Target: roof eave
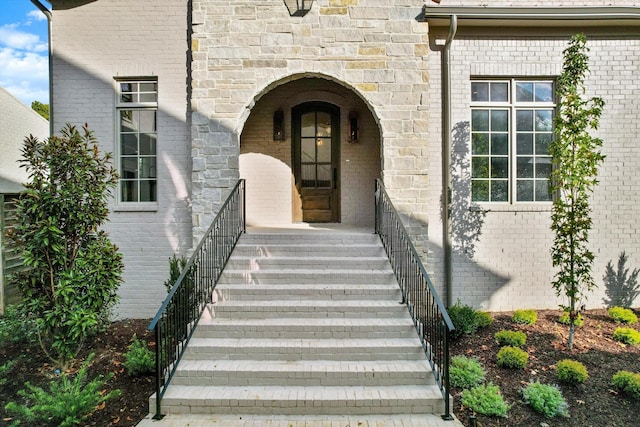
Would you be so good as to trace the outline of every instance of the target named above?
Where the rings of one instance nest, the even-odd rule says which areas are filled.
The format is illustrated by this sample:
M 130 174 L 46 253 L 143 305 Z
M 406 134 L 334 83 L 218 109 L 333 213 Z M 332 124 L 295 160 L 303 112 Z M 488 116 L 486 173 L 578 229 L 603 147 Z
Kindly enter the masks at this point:
M 432 6 L 424 5 L 423 10 L 423 20 L 434 26 L 448 26 L 451 15 L 457 15 L 458 26 L 494 26 L 498 24 L 513 26 L 566 27 L 577 26 L 588 26 L 592 27 L 605 26 L 640 26 L 640 8 L 636 7 L 498 7 Z

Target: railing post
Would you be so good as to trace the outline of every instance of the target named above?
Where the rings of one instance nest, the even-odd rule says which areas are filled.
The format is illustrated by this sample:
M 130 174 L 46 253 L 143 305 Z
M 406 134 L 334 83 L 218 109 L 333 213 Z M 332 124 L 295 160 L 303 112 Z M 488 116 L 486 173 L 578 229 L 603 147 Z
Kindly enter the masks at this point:
M 160 395 L 162 369 L 161 352 L 157 350 L 161 347 L 160 342 L 161 337 L 160 334 L 160 322 L 157 322 L 154 328 L 154 332 L 156 347 L 155 359 L 156 367 L 156 376 L 155 380 L 156 396 L 156 411 L 153 419 L 159 420 L 163 418 L 161 411 L 161 393 Z
M 443 377 L 442 379 L 444 386 L 445 414 L 441 417 L 445 420 L 453 420 L 454 418 L 450 412 L 450 385 L 449 383 L 450 379 L 449 370 L 450 360 L 449 341 L 450 335 L 450 331 L 446 324 L 445 325 L 443 321 L 444 341 L 444 360 L 442 361 Z

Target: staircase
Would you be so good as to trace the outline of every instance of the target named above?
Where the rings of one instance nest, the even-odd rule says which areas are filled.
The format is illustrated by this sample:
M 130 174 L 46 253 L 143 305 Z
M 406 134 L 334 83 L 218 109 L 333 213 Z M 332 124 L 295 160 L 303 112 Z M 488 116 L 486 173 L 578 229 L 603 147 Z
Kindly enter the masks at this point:
M 217 285 L 212 303 L 206 309 L 162 401 L 163 412 L 167 414 L 187 414 L 198 419 L 281 420 L 283 425 L 295 425 L 296 420 L 343 420 L 347 417 L 378 423 L 381 416 L 386 420 L 409 420 L 416 425 L 460 425 L 455 422 L 441 420 L 439 415 L 444 413 L 444 401 L 434 379 L 406 307 L 402 304 L 400 291 L 377 235 L 367 232 L 289 230 L 285 232 L 250 232 L 241 237 Z M 155 394 L 150 400 L 151 412 L 155 407 Z

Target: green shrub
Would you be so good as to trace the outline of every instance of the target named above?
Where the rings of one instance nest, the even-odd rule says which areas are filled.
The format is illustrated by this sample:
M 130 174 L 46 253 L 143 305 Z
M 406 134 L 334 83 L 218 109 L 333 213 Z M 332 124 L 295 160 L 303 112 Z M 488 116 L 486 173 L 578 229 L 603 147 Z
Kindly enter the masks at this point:
M 612 381 L 613 385 L 620 390 L 628 394 L 634 398 L 640 401 L 640 373 L 635 373 L 627 371 L 619 371 L 613 376 Z
M 454 305 L 447 310 L 450 317 L 455 328 L 453 335 L 454 338 L 458 338 L 464 334 L 473 334 L 477 332 L 479 325 L 478 317 L 476 314 L 476 310 L 467 305 L 461 305 L 460 300 Z
M 482 328 L 486 327 L 492 324 L 494 320 L 490 313 L 488 312 L 482 311 L 478 311 L 477 310 L 476 315 L 478 322 L 479 327 Z
M 580 362 L 568 359 L 565 359 L 557 363 L 557 377 L 559 381 L 575 385 L 580 384 L 585 382 L 588 377 L 588 372 L 585 366 Z
M 617 341 L 625 343 L 625 344 L 634 345 L 640 344 L 640 332 L 632 328 L 624 327 L 618 327 L 614 332 L 613 338 Z
M 528 360 L 528 356 L 527 352 L 519 348 L 509 346 L 505 346 L 500 349 L 497 355 L 497 362 L 498 366 L 507 368 L 522 369 L 526 367 Z
M 616 323 L 633 324 L 638 323 L 638 318 L 636 314 L 630 309 L 621 307 L 613 307 L 609 309 L 609 315 L 613 318 Z
M 129 347 L 128 353 L 125 353 L 125 360 L 124 365 L 129 375 L 134 376 L 142 376 L 152 374 L 155 372 L 155 353 L 150 350 L 149 349 L 146 341 L 142 340 L 138 340 L 134 334 L 133 342 Z
M 558 318 L 558 322 L 565 325 L 569 325 L 570 323 L 570 312 L 565 310 Z M 575 321 L 575 326 L 579 327 L 583 325 L 584 321 L 584 319 L 581 313 L 578 313 L 578 315 Z
M 499 345 L 503 346 L 522 347 L 526 342 L 527 337 L 525 332 L 519 331 L 511 331 L 503 329 L 495 334 L 494 336 Z
M 516 310 L 512 318 L 513 322 L 520 324 L 532 325 L 536 323 L 537 319 L 537 312 L 534 310 Z
M 11 371 L 17 362 L 17 360 L 9 360 L 9 361 L 2 365 L 0 365 L 0 386 L 2 386 L 6 384 L 8 375 Z
M 556 416 L 568 417 L 568 406 L 560 390 L 555 386 L 538 383 L 537 381 L 526 386 L 522 391 L 525 403 L 529 404 L 535 410 L 548 418 L 552 418 Z
M 464 356 L 455 356 L 451 359 L 450 374 L 450 382 L 451 386 L 463 389 L 471 388 L 485 381 L 485 371 L 479 362 L 475 359 L 468 358 Z
M 41 425 L 67 427 L 76 426 L 88 417 L 96 408 L 100 404 L 121 394 L 119 390 L 114 390 L 104 395 L 102 391 L 106 382 L 111 377 L 104 379 L 99 376 L 86 384 L 86 372 L 89 364 L 94 355 L 92 354 L 82 365 L 75 378 L 69 379 L 67 375 L 63 375 L 50 383 L 49 392 L 25 382 L 26 389 L 17 392 L 32 406 L 22 405 L 11 402 L 4 406 L 6 410 L 15 414 L 18 422 L 24 422 L 29 425 Z
M 4 313 L 0 318 L 0 346 L 5 343 L 12 343 L 17 344 L 26 343 L 34 343 L 37 339 L 37 331 L 35 321 L 31 318 L 24 315 L 18 306 L 10 305 L 5 308 Z
M 496 416 L 505 417 L 510 407 L 504 400 L 497 385 L 490 383 L 486 385 L 480 385 L 468 390 L 464 390 L 462 393 L 461 400 L 463 405 L 478 413 L 489 416 Z

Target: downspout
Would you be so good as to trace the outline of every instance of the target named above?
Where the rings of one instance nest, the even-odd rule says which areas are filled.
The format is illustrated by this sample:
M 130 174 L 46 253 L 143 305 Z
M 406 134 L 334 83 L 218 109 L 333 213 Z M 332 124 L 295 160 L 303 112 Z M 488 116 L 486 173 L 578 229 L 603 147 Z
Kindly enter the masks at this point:
M 449 32 L 442 51 L 443 56 L 442 61 L 442 125 L 443 131 L 442 177 L 443 187 L 442 191 L 443 197 L 443 242 L 445 273 L 445 301 L 446 307 L 451 307 L 453 295 L 452 288 L 452 256 L 450 215 L 451 187 L 451 173 L 450 169 L 451 157 L 452 132 L 451 119 L 451 89 L 450 79 L 451 75 L 450 56 L 450 50 L 451 44 L 457 32 L 457 15 L 453 14 L 450 17 L 450 23 Z
M 53 57 L 52 34 L 52 12 L 44 6 L 39 0 L 30 0 L 46 17 L 48 22 L 48 63 L 49 85 L 49 135 L 53 137 L 54 131 L 54 123 L 53 89 Z

